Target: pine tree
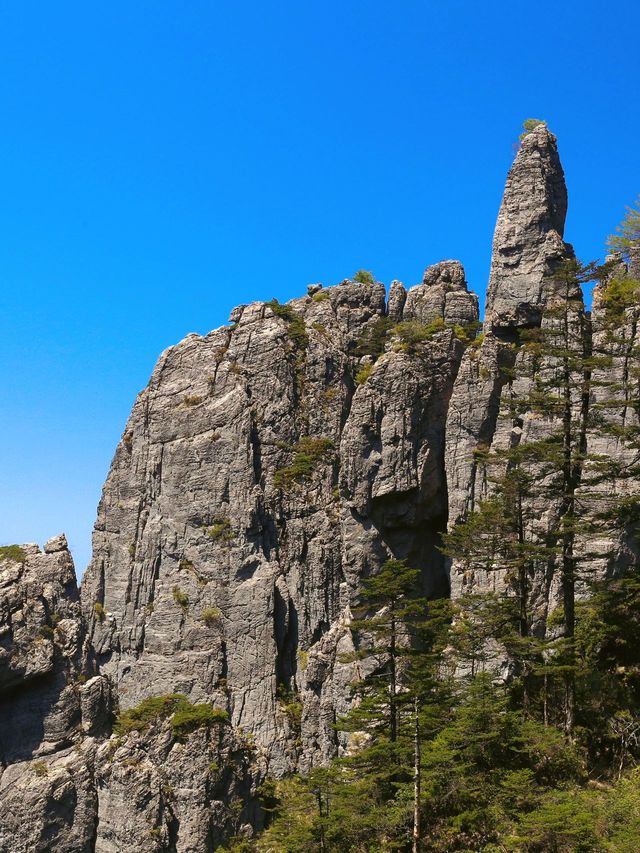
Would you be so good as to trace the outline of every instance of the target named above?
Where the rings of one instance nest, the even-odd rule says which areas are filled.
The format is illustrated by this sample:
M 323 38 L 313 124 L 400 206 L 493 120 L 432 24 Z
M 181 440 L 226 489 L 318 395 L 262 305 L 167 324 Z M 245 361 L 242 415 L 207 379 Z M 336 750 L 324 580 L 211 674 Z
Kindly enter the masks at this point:
M 636 341 L 640 316 L 640 283 L 618 262 L 604 266 L 566 261 L 547 280 L 547 304 L 541 328 L 524 331 L 515 345 L 515 366 L 503 395 L 503 424 L 512 423 L 510 440 L 476 453 L 480 493 L 468 516 L 445 537 L 444 549 L 465 577 L 468 592 L 453 602 L 427 602 L 418 595 L 418 571 L 392 559 L 363 583 L 354 625 L 363 677 L 354 687 L 355 707 L 336 727 L 351 733 L 348 751 L 328 768 L 283 785 L 275 819 L 257 846 L 258 850 L 314 852 L 511 850 L 532 853 L 575 850 L 636 849 L 640 814 L 631 765 L 640 758 L 640 495 L 635 485 L 640 474 L 640 350 Z M 560 605 L 550 613 L 539 610 L 541 581 L 556 580 Z M 594 298 L 594 335 L 582 307 L 581 284 L 601 279 Z M 600 778 L 616 780 L 612 789 L 585 786 L 589 767 Z M 615 542 L 618 574 L 612 576 L 606 550 Z M 494 592 L 476 594 L 476 582 L 486 589 L 494 579 Z
M 626 207 L 626 214 L 623 220 L 617 228 L 615 233 L 608 238 L 608 245 L 611 250 L 619 252 L 623 260 L 628 262 L 632 260 L 632 253 L 640 247 L 640 195 L 634 205 Z
M 375 724 L 369 715 L 369 727 L 382 724 L 387 728 L 389 741 L 393 744 L 397 741 L 399 708 L 403 700 L 399 693 L 401 661 L 408 655 L 409 639 L 406 635 L 407 627 L 423 613 L 426 603 L 415 595 L 419 576 L 419 570 L 411 568 L 403 561 L 392 559 L 385 562 L 378 573 L 366 579 L 363 583 L 360 597 L 363 604 L 355 611 L 359 617 L 352 622 L 352 629 L 364 637 L 371 637 L 371 644 L 364 647 L 359 657 L 377 660 L 374 670 L 356 687 L 361 699 L 360 709 L 368 716 L 376 707 L 381 717 Z M 362 713 L 356 712 L 351 721 L 359 724 Z

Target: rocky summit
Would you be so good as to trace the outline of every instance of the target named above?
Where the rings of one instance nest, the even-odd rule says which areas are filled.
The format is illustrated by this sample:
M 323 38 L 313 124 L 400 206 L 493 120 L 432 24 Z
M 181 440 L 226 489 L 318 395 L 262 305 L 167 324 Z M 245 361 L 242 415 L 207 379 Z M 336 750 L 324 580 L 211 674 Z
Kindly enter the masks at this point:
M 264 780 L 318 767 L 349 749 L 348 734 L 336 731 L 335 721 L 350 708 L 352 684 L 367 666 L 351 624 L 363 580 L 374 575 L 391 557 L 419 569 L 424 596 L 457 596 L 505 582 L 444 558 L 440 539 L 492 491 L 477 453 L 514 445 L 549 428 L 534 412 L 514 415 L 508 401 L 528 394 L 537 369 L 519 365 L 529 355 L 513 346 L 519 333 L 555 322 L 548 308 L 559 297 L 553 274 L 574 252 L 564 240 L 567 194 L 555 137 L 542 123 L 526 135 L 509 173 L 495 231 L 483 330 L 480 334 L 478 302 L 457 259 L 429 265 L 421 283 L 408 289 L 395 280 L 389 289 L 365 272 L 332 287 L 309 286 L 307 294 L 282 306 L 275 300 L 237 307 L 227 325 L 204 336 L 192 334 L 162 354 L 146 388 L 139 394 L 118 446 L 102 494 L 93 536 L 93 556 L 79 591 L 64 535 L 45 544 L 0 549 L 0 851 L 6 852 L 213 851 L 233 836 L 250 836 L 263 826 Z M 579 351 L 588 351 L 601 332 L 597 293 L 592 318 L 580 304 L 571 311 L 571 334 Z M 552 561 L 531 584 L 539 624 L 559 599 L 557 568 Z M 618 534 L 603 535 L 610 561 L 594 558 L 594 570 L 602 574 L 632 558 L 634 545 Z M 615 434 L 584 437 L 592 451 L 625 461 Z M 554 508 L 534 505 L 530 517 L 541 542 Z M 625 347 L 618 347 L 607 370 L 625 374 Z M 627 342 L 636 343 L 637 318 L 628 316 Z M 623 400 L 617 418 L 638 418 Z

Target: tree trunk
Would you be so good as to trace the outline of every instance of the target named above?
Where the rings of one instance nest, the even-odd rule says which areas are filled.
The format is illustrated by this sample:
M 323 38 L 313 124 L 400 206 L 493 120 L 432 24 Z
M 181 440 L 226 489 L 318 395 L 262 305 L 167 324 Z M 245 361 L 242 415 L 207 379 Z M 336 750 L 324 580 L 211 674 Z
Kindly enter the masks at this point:
M 397 715 L 396 700 L 397 686 L 396 682 L 397 678 L 396 667 L 396 623 L 394 607 L 392 603 L 391 608 L 391 619 L 389 655 L 390 655 L 390 707 L 390 739 L 392 743 L 396 741 L 397 737 Z
M 414 740 L 414 807 L 413 838 L 412 853 L 419 853 L 420 846 L 421 830 L 420 799 L 421 801 L 421 763 L 420 740 L 419 715 L 418 698 L 414 698 L 414 715 L 415 719 Z

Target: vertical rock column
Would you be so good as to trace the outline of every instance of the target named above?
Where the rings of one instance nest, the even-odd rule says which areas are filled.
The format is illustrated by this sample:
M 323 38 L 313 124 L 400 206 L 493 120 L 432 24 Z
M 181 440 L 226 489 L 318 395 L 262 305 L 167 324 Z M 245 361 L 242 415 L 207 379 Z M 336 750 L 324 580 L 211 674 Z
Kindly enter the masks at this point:
M 504 405 L 511 395 L 522 395 L 525 389 L 513 385 L 511 367 L 518 374 L 518 360 L 524 357 L 515 345 L 521 330 L 542 325 L 545 306 L 551 294 L 549 285 L 553 271 L 562 260 L 573 256 L 572 248 L 562 240 L 567 206 L 567 193 L 555 138 L 543 124 L 527 135 L 508 175 L 494 235 L 490 276 L 487 294 L 483 335 L 465 354 L 457 377 L 448 412 L 445 460 L 448 489 L 450 527 L 461 521 L 486 493 L 488 486 L 477 469 L 474 454 L 479 448 L 509 447 L 537 426 L 527 417 L 516 423 L 508 415 L 508 407 Z M 451 590 L 454 597 L 465 591 L 464 579 L 455 564 L 451 568 Z

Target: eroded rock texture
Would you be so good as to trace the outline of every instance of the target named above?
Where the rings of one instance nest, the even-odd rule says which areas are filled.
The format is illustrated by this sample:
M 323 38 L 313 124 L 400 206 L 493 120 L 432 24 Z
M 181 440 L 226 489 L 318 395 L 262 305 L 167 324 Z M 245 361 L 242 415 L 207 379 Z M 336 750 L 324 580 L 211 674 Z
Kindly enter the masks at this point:
M 558 367 L 550 360 L 531 365 L 528 349 L 519 346 L 522 330 L 556 324 L 559 300 L 570 300 L 569 335 L 576 352 L 604 349 L 613 357 L 606 376 L 595 375 L 590 400 L 612 424 L 637 423 L 637 407 L 627 380 L 637 341 L 637 310 L 629 311 L 613 342 L 596 293 L 592 324 L 577 292 L 563 292 L 553 273 L 573 252 L 563 239 L 567 194 L 554 136 L 541 125 L 526 136 L 507 180 L 495 234 L 483 336 L 470 343 L 479 308 L 459 261 L 445 260 L 426 269 L 422 283 L 408 290 L 395 280 L 387 296 L 384 285 L 346 280 L 332 288 L 310 285 L 306 296 L 283 306 L 271 301 L 238 307 L 229 325 L 203 336 L 191 335 L 161 355 L 147 388 L 140 393 L 114 457 L 98 510 L 93 557 L 79 595 L 64 537 L 0 558 L 0 851 L 209 851 L 262 825 L 257 793 L 264 778 L 323 764 L 347 746 L 333 724 L 350 706 L 351 684 L 358 674 L 351 620 L 362 581 L 392 555 L 420 568 L 425 595 L 491 590 L 506 581 L 499 572 L 467 574 L 457 563 L 449 567 L 438 548 L 443 531 L 465 518 L 493 488 L 476 454 L 548 436 L 558 423 L 512 405 L 527 396 L 535 380 Z M 113 718 L 149 699 L 178 693 L 229 715 L 178 737 L 168 718 L 153 718 L 135 731 L 112 733 Z M 558 575 L 551 563 L 531 580 L 531 609 L 541 624 L 558 599 Z M 593 568 L 609 573 L 635 557 L 634 544 L 616 531 L 603 531 L 600 551 L 610 555 Z M 527 537 L 543 539 L 558 508 L 551 502 L 529 507 Z M 584 438 L 589 450 L 634 465 L 616 437 L 590 433 Z M 614 377 L 627 389 L 616 403 L 598 399 L 598 381 Z M 580 391 L 571 402 L 577 410 L 586 404 Z
M 545 282 L 559 260 L 566 256 L 568 250 L 562 239 L 567 209 L 567 192 L 555 137 L 543 123 L 523 138 L 521 148 L 509 173 L 494 235 L 493 250 L 485 313 L 485 330 L 509 330 L 540 324 L 546 299 Z
M 0 559 L 0 747 L 3 764 L 33 755 L 54 751 L 70 742 L 74 729 L 81 721 L 80 692 L 76 681 L 85 670 L 83 658 L 83 633 L 79 599 L 73 563 L 65 538 L 61 536 L 49 541 L 42 552 L 36 545 L 25 545 L 15 559 Z
M 90 851 L 201 851 L 217 849 L 227 837 L 260 825 L 261 815 L 255 804 L 255 787 L 264 774 L 252 744 L 223 721 L 176 737 L 168 720 L 151 721 L 144 729 L 120 736 L 111 735 L 115 698 L 106 675 L 96 674 L 81 612 L 73 563 L 63 535 L 47 542 L 43 552 L 34 544 L 13 550 L 17 559 L 0 557 L 0 628 L 2 641 L 0 711 L 1 764 L 0 769 L 0 852 L 5 853 L 82 853 Z
M 8 677 L 26 683 L 50 672 L 57 691 L 51 701 L 56 713 L 38 709 L 33 719 L 55 732 L 23 743 L 2 776 L 1 850 L 127 850 L 213 850 L 230 836 L 261 826 L 256 792 L 263 778 L 324 763 L 344 746 L 333 724 L 349 707 L 356 666 L 350 620 L 362 579 L 393 555 L 420 567 L 426 594 L 447 594 L 447 568 L 437 546 L 446 524 L 447 494 L 444 473 L 444 429 L 447 407 L 464 347 L 459 326 L 477 321 L 477 298 L 468 292 L 460 263 L 447 261 L 430 268 L 408 299 L 401 283 L 395 283 L 388 304 L 384 285 L 345 281 L 331 288 L 310 287 L 308 295 L 283 307 L 273 302 L 241 306 L 232 314 L 232 324 L 203 337 L 192 335 L 162 355 L 147 388 L 139 396 L 116 454 L 103 494 L 94 535 L 94 557 L 83 582 L 81 615 L 72 564 L 63 539 L 46 545 L 46 555 L 27 545 L 27 563 L 2 563 L 12 584 Z M 168 721 L 157 720 L 123 737 L 110 733 L 114 715 L 154 697 L 177 693 L 228 713 L 229 723 L 198 727 L 184 740 L 174 736 Z M 28 829 L 21 827 L 27 808 L 35 816 Z M 37 597 L 37 618 L 23 616 Z M 402 336 L 392 325 L 411 320 Z M 411 337 L 431 322 L 427 337 Z M 67 633 L 76 640 L 66 652 Z M 55 568 L 58 587 L 48 581 Z M 7 708 L 21 708 L 13 696 Z M 17 628 L 27 621 L 29 636 Z
M 444 432 L 447 405 L 464 346 L 447 327 L 415 347 L 399 346 L 383 329 L 389 311 L 402 320 L 410 303 L 419 304 L 419 290 L 439 293 L 429 316 L 447 320 L 447 304 L 465 305 L 464 311 L 452 308 L 458 323 L 477 319 L 476 300 L 467 290 L 461 265 L 447 261 L 427 272 L 434 280 L 411 290 L 406 303 L 398 283 L 388 310 L 384 285 L 346 281 L 283 306 L 261 302 L 236 309 L 232 325 L 202 337 L 192 335 L 162 355 L 147 389 L 138 398 L 104 490 L 94 537 L 94 557 L 83 584 L 83 601 L 101 671 L 113 677 L 122 707 L 136 704 L 147 695 L 179 691 L 194 701 L 209 700 L 228 711 L 234 726 L 252 732 L 273 774 L 327 760 L 340 746 L 331 724 L 348 703 L 351 672 L 336 662 L 339 649 L 347 651 L 352 637 L 344 624 L 362 576 L 375 571 L 388 556 L 407 557 L 422 568 L 426 591 L 446 590 L 446 569 L 435 546 L 445 523 Z M 304 705 L 300 732 L 286 708 L 293 698 Z M 364 366 L 371 372 L 364 382 L 359 372 Z
M 618 504 L 637 495 L 640 472 L 637 441 L 624 440 L 630 430 L 637 430 L 640 425 L 638 403 L 640 399 L 638 360 L 640 305 L 628 306 L 613 324 L 603 297 L 603 285 L 594 289 L 591 319 L 592 343 L 595 364 L 591 379 L 590 405 L 593 416 L 603 420 L 607 428 L 588 431 L 586 450 L 589 459 L 585 467 L 582 491 L 589 502 L 593 514 L 605 514 Z M 605 524 L 603 528 L 582 542 L 583 553 L 588 553 L 590 566 L 595 574 L 602 576 L 619 574 L 639 560 L 638 544 L 634 529 Z M 630 265 L 618 262 L 610 274 L 621 281 L 630 276 L 640 278 L 637 250 L 632 252 Z M 598 482 L 598 459 L 604 459 L 616 467 L 618 476 Z
M 106 677 L 94 675 L 81 612 L 73 562 L 63 535 L 48 541 L 42 553 L 36 545 L 26 545 L 7 556 L 0 555 L 0 850 L 15 853 L 31 851 L 68 851 L 89 850 L 95 826 L 96 797 L 88 764 L 75 752 L 87 734 L 102 735 L 110 730 L 110 690 Z
M 477 342 L 465 351 L 447 414 L 445 463 L 449 498 L 448 521 L 450 529 L 463 519 L 494 491 L 493 482 L 500 473 L 494 465 L 489 471 L 479 460 L 479 453 L 504 450 L 529 442 L 541 441 L 559 427 L 555 416 L 541 418 L 538 412 L 522 411 L 521 403 L 533 390 L 536 381 L 559 369 L 549 358 L 532 365 L 530 351 L 519 344 L 522 331 L 541 326 L 545 331 L 557 323 L 555 310 L 562 303 L 570 303 L 570 339 L 577 352 L 585 351 L 587 324 L 580 292 L 574 288 L 569 289 L 554 277 L 562 262 L 573 258 L 573 249 L 562 240 L 567 206 L 567 194 L 554 136 L 541 124 L 524 138 L 508 177 L 496 225 L 483 332 Z M 505 584 L 504 572 L 469 571 L 454 561 L 451 567 L 451 588 L 454 598 L 466 592 L 495 590 Z M 558 579 L 553 567 L 544 566 L 531 582 L 531 610 L 540 622 L 558 597 Z M 546 500 L 526 507 L 526 540 L 542 542 L 558 511 L 558 505 Z M 531 468 L 531 476 L 543 478 L 543 474 Z M 574 401 L 575 408 L 581 405 L 579 390 Z M 581 377 L 574 377 L 579 388 Z
M 637 356 L 637 305 L 613 323 L 601 299 L 601 288 L 595 288 L 593 316 L 585 311 L 580 289 L 562 276 L 562 265 L 573 260 L 573 249 L 562 240 L 566 207 L 566 189 L 554 137 L 543 124 L 525 137 L 508 178 L 496 226 L 483 335 L 464 353 L 447 414 L 445 462 L 449 501 L 448 522 L 450 530 L 496 491 L 496 482 L 507 468 L 496 463 L 496 454 L 545 441 L 562 431 L 562 406 L 529 409 L 522 403 L 543 389 L 553 389 L 564 369 L 561 351 L 568 350 L 572 442 L 582 441 L 583 462 L 571 474 L 578 484 L 576 509 L 582 520 L 597 520 L 596 533 L 578 534 L 575 559 L 577 596 L 586 595 L 586 582 L 620 571 L 638 556 L 635 541 L 621 525 L 606 524 L 599 518 L 621 498 L 638 494 L 637 452 L 623 439 L 624 428 L 637 425 L 637 380 L 631 381 Z M 550 550 L 540 555 L 528 579 L 530 628 L 544 633 L 548 615 L 562 603 L 560 555 L 553 553 L 563 498 L 551 486 L 552 477 L 546 465 L 528 459 L 522 467 L 535 485 L 522 503 L 522 539 L 534 547 L 548 545 Z M 451 595 L 505 589 L 508 573 L 494 564 L 489 572 L 454 561 L 451 566 Z M 545 356 L 537 356 L 535 347 L 526 346 L 527 333 L 538 328 L 550 345 Z M 603 462 L 620 468 L 620 477 L 597 478 Z M 623 277 L 638 271 L 621 265 L 612 275 Z M 584 369 L 593 354 L 593 368 Z M 491 465 L 482 461 L 490 453 Z

